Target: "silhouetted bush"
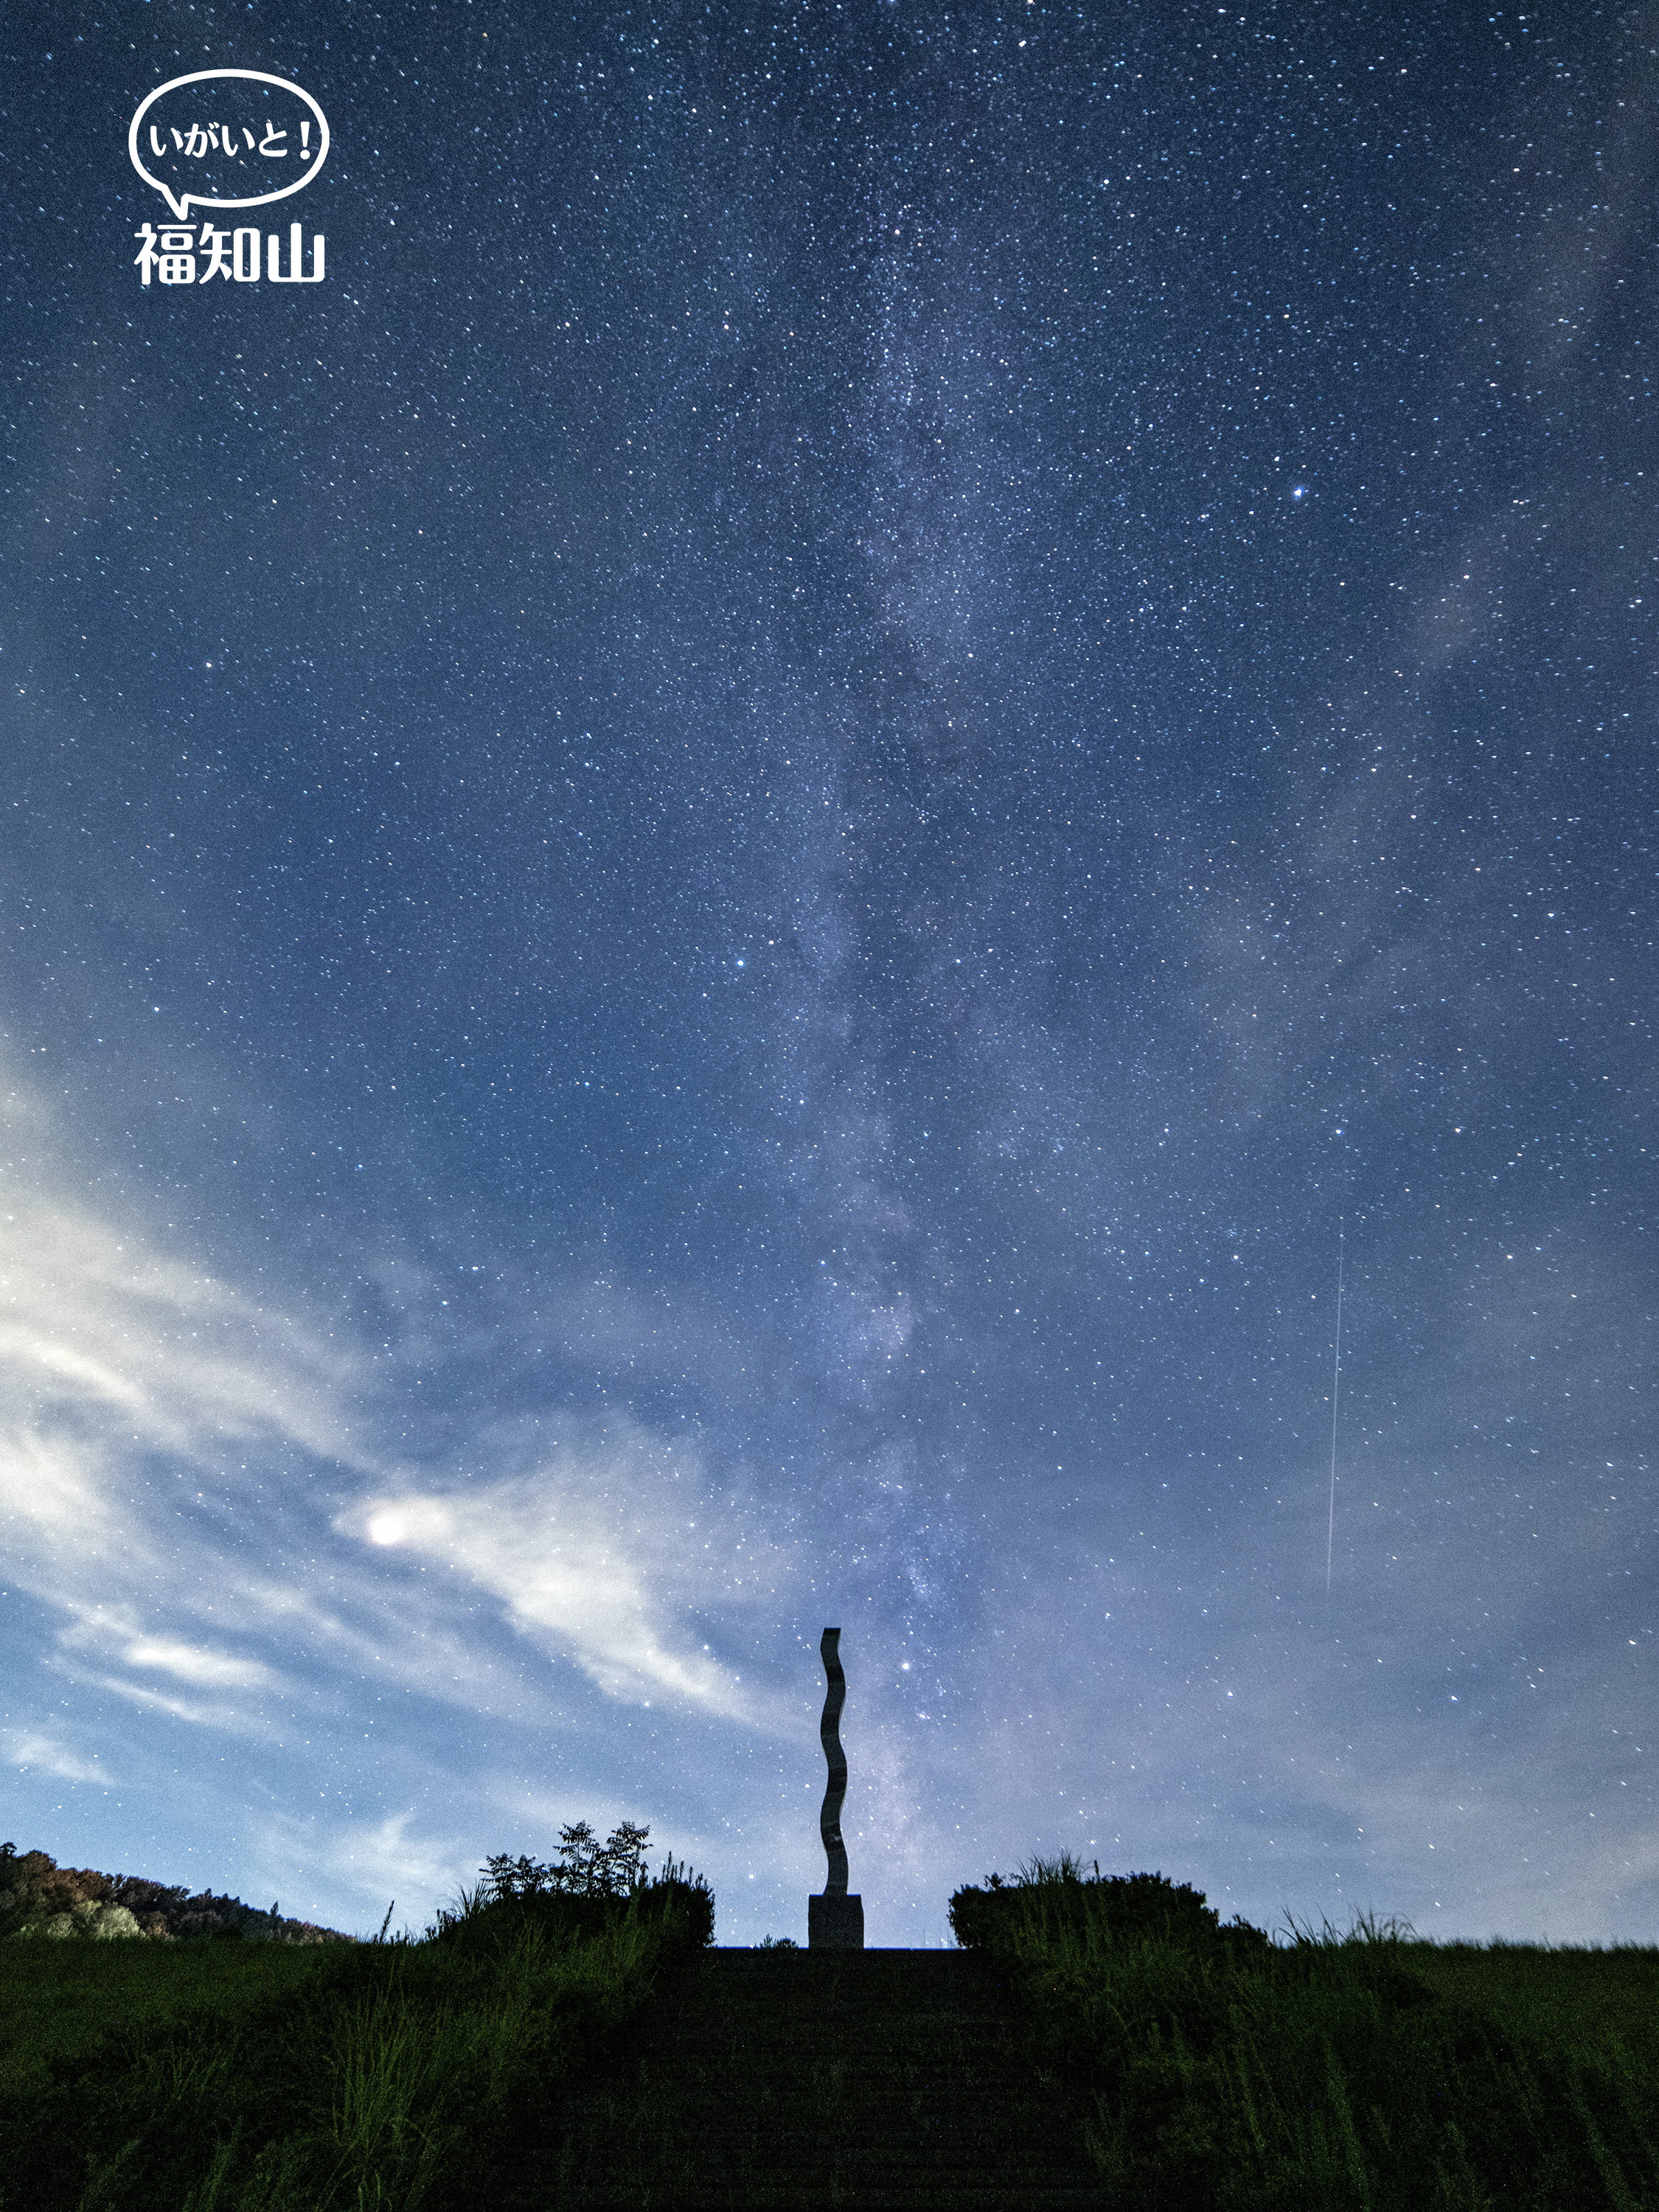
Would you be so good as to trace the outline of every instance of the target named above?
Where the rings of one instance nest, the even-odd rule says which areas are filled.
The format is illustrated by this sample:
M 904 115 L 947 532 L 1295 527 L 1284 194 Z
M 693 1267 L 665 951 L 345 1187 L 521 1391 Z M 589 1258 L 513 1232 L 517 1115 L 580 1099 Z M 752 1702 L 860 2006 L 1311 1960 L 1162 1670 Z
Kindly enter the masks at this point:
M 553 1862 L 539 1863 L 525 1856 L 496 1856 L 485 1862 L 481 1887 L 487 1903 L 553 1894 L 588 1898 L 626 1896 L 646 1882 L 645 1852 L 650 1829 L 623 1820 L 602 1844 L 588 1822 L 581 1821 L 562 1827 L 559 1853 Z
M 501 1855 L 486 1860 L 477 1890 L 462 1893 L 457 1905 L 441 1911 L 428 1932 L 429 1940 L 484 1948 L 498 1946 L 524 1928 L 534 1927 L 553 1938 L 592 1937 L 628 1923 L 672 1932 L 672 1942 L 696 1949 L 713 1942 L 715 1905 L 706 1879 L 670 1857 L 655 1878 L 644 1872 L 644 1850 L 650 1830 L 624 1821 L 602 1845 L 585 1821 L 562 1829 L 559 1860 L 548 1863 Z
M 1033 1860 L 1011 1882 L 993 1873 L 985 1887 L 958 1889 L 949 1903 L 949 1919 L 957 1941 L 964 1948 L 994 1948 L 1022 1930 L 1056 1936 L 1065 1933 L 1127 1942 L 1155 1942 L 1215 1948 L 1242 1956 L 1272 1948 L 1266 1933 L 1237 1918 L 1224 1927 L 1201 1893 L 1155 1873 L 1102 1876 L 1097 1862 L 1092 1875 L 1085 1875 L 1079 1863 L 1063 1851 L 1055 1861 Z
M 514 1939 L 519 1931 L 535 1927 L 553 1941 L 589 1939 L 629 1923 L 672 1930 L 675 1942 L 690 1948 L 703 1948 L 713 1941 L 714 1909 L 713 1896 L 705 1880 L 663 1876 L 622 1895 L 539 1893 L 491 1899 L 479 1894 L 465 1895 L 456 1906 L 441 1910 L 427 1932 L 429 1940 L 471 1948 L 495 1948 Z

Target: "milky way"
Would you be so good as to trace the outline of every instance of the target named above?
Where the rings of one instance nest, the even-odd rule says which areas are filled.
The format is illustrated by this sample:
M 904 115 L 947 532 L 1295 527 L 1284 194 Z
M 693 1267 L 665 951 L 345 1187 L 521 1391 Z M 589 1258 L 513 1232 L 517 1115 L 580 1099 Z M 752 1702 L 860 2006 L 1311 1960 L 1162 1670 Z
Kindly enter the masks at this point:
M 561 1820 L 635 1819 L 714 1879 L 722 1942 L 803 1933 L 818 1851 L 820 1630 L 842 1625 L 848 1850 L 873 1943 L 939 1942 L 951 1888 L 1058 1847 L 1196 1882 L 1227 1912 L 1404 1915 L 1425 1933 L 1654 1940 L 1653 1179 L 1655 15 L 1052 6 L 222 8 L 160 0 L 120 23 L 14 13 L 4 94 L 13 192 L 0 971 L 0 1477 L 7 1830 L 65 1860 L 227 1888 L 353 1928 L 429 1910 L 493 1851 L 548 1853 Z M 326 167 L 274 215 L 327 238 L 321 282 L 145 281 L 134 240 L 167 212 L 126 159 L 132 111 L 168 78 L 239 66 L 293 80 L 328 114 Z M 1332 1407 L 1339 1237 L 1345 1251 L 1340 1408 Z

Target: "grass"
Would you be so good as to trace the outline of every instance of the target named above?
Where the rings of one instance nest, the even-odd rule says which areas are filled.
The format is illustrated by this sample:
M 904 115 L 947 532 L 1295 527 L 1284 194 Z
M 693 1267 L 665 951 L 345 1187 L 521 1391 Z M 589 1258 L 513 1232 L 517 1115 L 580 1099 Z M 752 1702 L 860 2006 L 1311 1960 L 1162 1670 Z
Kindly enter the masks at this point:
M 561 2097 L 646 2001 L 663 1965 L 707 1937 L 694 1899 L 670 1882 L 594 1910 L 591 1900 L 463 1899 L 421 1942 L 289 1949 L 268 1944 L 0 1944 L 0 2203 L 5 2212 L 441 2212 L 471 2203 L 550 2125 Z
M 1612 2037 L 1659 2083 L 1659 1949 L 1632 1945 L 1571 1948 L 1509 1943 L 1437 1945 L 1405 1939 L 1400 1947 L 1403 1964 L 1439 1995 L 1478 2008 L 1516 2035 L 1555 2044 L 1592 2046 Z
M 1112 2203 L 1133 2212 L 1204 2204 L 1222 2212 L 1632 2212 L 1659 2206 L 1659 2089 L 1654 2069 L 1659 1954 L 1419 1944 L 1406 1929 L 1363 1921 L 1346 1933 L 1293 1928 L 1280 1946 L 1238 1924 L 1224 1929 L 1200 1897 L 1151 1876 L 1087 1880 L 1073 1862 L 1036 1862 L 1013 1883 L 958 1893 L 951 1909 L 959 1933 L 1007 1970 L 1037 2022 L 1050 2057 L 1092 2096 L 1091 2148 Z
M 1659 2212 L 1659 1951 L 1424 1944 L 1401 1926 L 1291 1927 L 1279 1943 L 1238 1922 L 1224 1929 L 1198 1893 L 1147 1875 L 1103 1880 L 1061 1858 L 951 1899 L 952 1925 L 1018 1993 L 1042 2057 L 1080 2093 L 1105 2199 L 1119 2212 Z M 0 1942 L 0 2212 L 453 2212 L 505 2194 L 515 2166 L 557 2150 L 572 2093 L 601 2058 L 631 2048 L 664 1969 L 711 1938 L 713 1904 L 701 1886 L 671 1879 L 626 1893 L 562 1893 L 530 1863 L 500 1863 L 489 1891 L 465 1897 L 418 1942 L 298 1947 L 246 1942 Z M 790 2021 L 763 2034 L 746 2098 L 769 2094 L 768 2052 L 788 2045 Z
M 114 2033 L 135 2038 L 167 2033 L 187 2017 L 233 2016 L 281 2001 L 356 1960 L 356 1946 L 301 1948 L 263 1944 L 198 1942 L 167 1944 L 12 1942 L 0 1944 L 0 2112 L 12 2113 L 49 2089 L 55 2069 L 75 2069 Z

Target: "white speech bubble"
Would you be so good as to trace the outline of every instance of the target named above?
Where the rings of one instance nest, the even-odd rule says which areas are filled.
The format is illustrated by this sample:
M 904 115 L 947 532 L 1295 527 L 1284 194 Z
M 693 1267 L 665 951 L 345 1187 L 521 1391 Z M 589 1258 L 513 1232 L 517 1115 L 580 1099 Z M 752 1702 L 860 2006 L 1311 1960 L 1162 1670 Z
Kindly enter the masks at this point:
M 279 201 L 303 189 L 318 173 L 328 152 L 330 136 L 326 118 L 316 100 L 296 83 L 267 73 L 240 69 L 216 69 L 195 72 L 171 80 L 151 91 L 135 112 L 129 130 L 129 156 L 140 178 L 160 193 L 182 221 L 191 204 L 218 209 L 249 208 Z M 186 191 L 179 193 L 146 168 L 140 153 L 139 134 L 142 124 L 152 106 L 165 95 L 187 85 L 228 78 L 276 88 L 300 99 L 316 118 L 319 129 L 319 143 L 304 173 L 293 182 L 270 191 L 246 198 L 224 198 Z

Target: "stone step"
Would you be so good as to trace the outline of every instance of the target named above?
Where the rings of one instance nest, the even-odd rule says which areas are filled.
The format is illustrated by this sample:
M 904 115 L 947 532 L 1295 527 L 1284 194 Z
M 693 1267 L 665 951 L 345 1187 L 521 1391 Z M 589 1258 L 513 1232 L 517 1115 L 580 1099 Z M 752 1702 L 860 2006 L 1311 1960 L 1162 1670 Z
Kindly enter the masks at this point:
M 1102 2212 L 1104 2201 L 1098 2185 L 1046 2185 L 1024 2179 L 1014 2182 L 957 2177 L 906 2184 L 886 2177 L 866 2185 L 841 2179 L 811 2183 L 793 2178 L 707 2184 L 684 2179 L 641 2185 L 629 2179 L 613 2188 L 585 2185 L 543 2200 L 559 2212 Z
M 554 2192 L 538 2200 L 560 2212 L 654 2212 L 654 2208 L 714 2205 L 744 2212 L 770 2203 L 838 2203 L 845 2207 L 878 2206 L 885 2212 L 912 2212 L 912 2208 L 979 2203 L 1066 2208 L 1067 2212 L 1102 2212 L 1105 2201 L 1098 2181 L 1079 2182 L 1073 2175 L 1018 2174 L 1018 2178 L 965 2171 L 908 2174 L 886 2169 L 855 2175 L 839 2171 L 806 2174 L 775 2167 L 744 2172 L 725 2169 L 663 2171 L 645 2178 L 631 2168 L 556 2185 Z
M 1104 2197 L 1083 2142 L 1085 2118 L 1064 2085 L 1042 2072 L 1030 2031 L 982 1961 L 968 1954 L 934 1952 L 803 1953 L 724 1950 L 701 1954 L 659 1990 L 634 2035 L 628 2063 L 586 2087 L 532 2179 L 501 2203 L 529 2212 L 1098 2212 Z

